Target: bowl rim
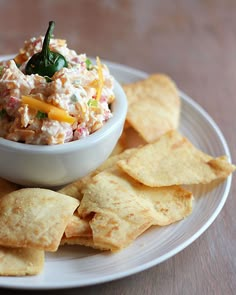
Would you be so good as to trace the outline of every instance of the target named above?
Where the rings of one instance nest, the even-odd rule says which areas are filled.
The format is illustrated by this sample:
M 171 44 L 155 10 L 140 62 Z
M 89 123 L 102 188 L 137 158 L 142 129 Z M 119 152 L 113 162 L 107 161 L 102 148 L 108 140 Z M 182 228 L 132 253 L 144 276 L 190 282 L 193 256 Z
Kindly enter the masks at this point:
M 125 92 L 117 80 L 114 77 L 114 85 L 115 101 L 111 104 L 112 112 L 112 117 L 108 119 L 100 129 L 91 134 L 84 138 L 77 140 L 61 144 L 53 145 L 36 145 L 16 142 L 0 137 L 0 149 L 4 148 L 12 152 L 19 152 L 31 154 L 50 154 L 59 153 L 61 154 L 75 151 L 76 150 L 81 150 L 89 147 L 95 144 L 100 141 L 105 137 L 109 136 L 118 125 L 124 124 L 128 108 L 128 104 Z

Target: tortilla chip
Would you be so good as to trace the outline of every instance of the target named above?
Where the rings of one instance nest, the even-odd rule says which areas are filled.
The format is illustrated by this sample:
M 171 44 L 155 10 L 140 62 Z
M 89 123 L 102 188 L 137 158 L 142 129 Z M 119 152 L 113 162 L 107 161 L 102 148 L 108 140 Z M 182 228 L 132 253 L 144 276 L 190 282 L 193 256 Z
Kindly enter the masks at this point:
M 147 79 L 125 85 L 123 87 L 129 103 L 128 111 L 126 120 L 130 126 L 131 126 L 149 143 L 153 142 L 163 134 L 171 130 L 178 128 L 179 122 L 181 103 L 176 86 L 172 80 L 168 76 L 160 74 L 155 74 L 148 77 Z
M 44 264 L 44 251 L 35 249 L 23 248 L 12 248 L 0 246 L 0 276 L 18 276 L 31 275 L 35 275 L 41 272 Z
M 152 225 L 153 221 L 152 213 L 148 205 L 143 199 L 139 198 L 130 190 L 120 184 L 119 180 L 114 177 L 111 181 L 109 172 L 101 172 L 93 178 L 93 183 L 90 183 L 83 191 L 84 195 L 79 208 L 78 209 L 79 216 L 84 219 L 92 214 L 94 215 L 89 222 L 93 233 L 93 241 L 95 246 L 99 248 L 108 248 L 112 251 L 116 251 L 127 246 L 136 238 L 148 228 Z
M 204 184 L 209 183 L 214 180 L 227 178 L 226 177 L 235 170 L 236 167 L 228 162 L 225 156 L 224 157 L 214 158 L 209 155 L 202 152 L 192 145 L 191 142 L 176 131 L 172 131 L 167 133 L 154 143 L 142 147 L 136 151 L 127 159 L 121 160 L 117 163 L 125 172 L 138 181 L 148 186 L 155 187 L 167 186 L 185 184 Z
M 31 188 L 26 188 L 15 191 L 4 196 L 0 200 L 0 245 L 15 247 L 20 247 L 35 248 L 48 251 L 56 251 L 60 243 L 61 238 L 63 234 L 70 217 L 78 206 L 80 201 L 47 189 Z
M 0 178 L 0 198 L 5 195 L 16 190 L 20 188 L 20 186 L 4 179 Z

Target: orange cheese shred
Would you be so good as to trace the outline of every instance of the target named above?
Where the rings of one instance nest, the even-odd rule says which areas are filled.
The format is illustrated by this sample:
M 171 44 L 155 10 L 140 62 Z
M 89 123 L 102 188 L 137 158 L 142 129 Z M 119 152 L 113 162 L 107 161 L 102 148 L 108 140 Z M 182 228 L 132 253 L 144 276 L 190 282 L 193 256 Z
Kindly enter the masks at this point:
M 20 65 L 26 61 L 27 59 L 27 58 L 26 54 L 22 53 L 20 54 L 18 54 L 18 55 L 14 57 L 14 60 L 16 64 Z
M 29 107 L 48 114 L 48 118 L 54 120 L 60 121 L 62 122 L 66 122 L 70 124 L 72 124 L 74 123 L 76 119 L 74 117 L 70 116 L 66 110 L 64 110 L 52 105 L 33 97 L 29 96 L 22 96 L 22 102 L 23 104 L 27 104 Z
M 98 76 L 99 78 L 97 90 L 96 100 L 99 101 L 101 97 L 102 91 L 102 89 L 104 85 L 104 79 L 103 74 L 102 67 L 99 57 L 96 58 L 96 59 L 98 70 Z

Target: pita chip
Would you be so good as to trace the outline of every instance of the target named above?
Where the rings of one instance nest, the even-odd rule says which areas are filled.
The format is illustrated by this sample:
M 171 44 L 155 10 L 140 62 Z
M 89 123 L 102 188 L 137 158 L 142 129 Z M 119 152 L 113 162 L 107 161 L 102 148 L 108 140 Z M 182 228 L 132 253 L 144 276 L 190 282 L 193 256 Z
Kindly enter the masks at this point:
M 179 122 L 181 102 L 175 83 L 167 76 L 162 74 L 153 74 L 146 79 L 129 84 L 123 86 L 125 92 L 129 103 L 128 111 L 126 120 L 128 124 L 134 128 L 147 143 L 153 142 L 166 132 L 178 128 Z
M 88 220 L 85 220 L 79 217 L 78 215 L 74 214 L 70 219 L 65 230 L 65 232 L 61 240 L 60 245 L 67 245 L 65 244 L 72 245 L 78 245 L 90 247 L 97 249 L 97 248 L 101 250 L 106 250 L 101 248 L 95 247 L 93 240 L 92 231 Z
M 91 237 L 72 237 L 68 238 L 64 236 L 63 237 L 61 241 L 61 246 L 66 245 L 78 245 L 92 248 L 98 250 L 104 251 L 105 250 L 111 250 L 108 248 L 103 248 L 99 245 L 96 245 L 95 246 L 92 235 Z
M 8 247 L 0 246 L 0 276 L 17 276 L 34 275 L 38 274 L 42 271 L 44 263 L 44 251 L 36 249 L 24 248 L 12 248 Z
M 47 189 L 31 188 L 25 188 L 10 193 L 4 196 L 0 200 L 0 245 L 14 247 L 19 247 L 34 248 L 49 251 L 56 251 L 60 243 L 61 238 L 64 232 L 69 219 L 77 208 L 79 204 L 79 201 L 73 198 L 67 196 Z
M 93 172 L 89 174 L 80 179 L 77 180 L 63 187 L 59 190 L 58 189 L 58 193 L 64 194 L 71 197 L 78 199 L 80 201 L 81 201 L 83 196 L 81 192 L 85 185 L 90 182 L 93 175 Z
M 79 216 L 84 219 L 92 215 L 89 222 L 93 235 L 93 241 L 96 248 L 109 249 L 112 251 L 116 251 L 128 246 L 131 242 L 152 225 L 153 221 L 152 213 L 146 201 L 137 197 L 131 190 L 119 183 L 119 179 L 115 178 L 111 181 L 109 172 L 101 172 L 93 178 L 93 182 L 88 185 L 83 191 L 84 195 L 79 208 L 78 211 Z
M 105 173 L 102 173 L 96 176 L 98 177 L 106 177 L 111 182 L 117 181 L 123 187 L 131 191 L 140 199 L 142 199 L 149 208 L 153 218 L 152 225 L 166 226 L 173 223 L 183 219 L 192 213 L 192 209 L 193 197 L 192 193 L 185 189 L 179 186 L 155 187 L 151 187 L 144 185 L 137 181 L 132 178 L 120 169 L 114 167 Z
M 224 179 L 235 170 L 235 166 L 229 163 L 225 156 L 214 158 L 209 155 L 204 153 L 198 149 L 186 138 L 177 131 L 172 131 L 167 133 L 154 143 L 145 146 L 140 148 L 131 155 L 128 159 L 120 160 L 117 164 L 129 175 L 136 180 L 148 186 L 155 187 L 168 186 L 186 184 L 205 184 L 218 179 Z
M 152 188 L 144 186 L 140 189 L 139 189 L 137 193 L 139 197 L 142 197 L 149 201 L 151 207 L 153 211 L 153 225 L 166 226 L 181 220 L 188 216 L 192 213 L 192 209 L 193 197 L 192 193 L 183 188 L 179 186 L 173 186 L 156 188 Z
M 126 150 L 121 153 L 111 156 L 102 164 L 94 171 L 89 174 L 86 176 L 78 180 L 67 185 L 59 190 L 58 192 L 72 197 L 76 198 L 81 201 L 83 197 L 82 191 L 85 186 L 92 181 L 92 177 L 99 173 L 99 172 L 104 171 L 114 166 L 120 160 L 125 159 L 131 155 L 135 150 L 135 148 L 131 148 Z
M 65 236 L 66 238 L 77 237 L 92 237 L 92 233 L 91 228 L 88 221 L 86 220 L 81 219 L 79 216 L 75 215 L 72 215 L 66 227 L 65 232 Z
M 192 211 L 192 193 L 180 187 L 175 186 L 160 188 L 151 188 L 137 182 L 115 165 L 105 171 L 99 173 L 91 179 L 91 182 L 83 189 L 84 196 L 78 211 L 79 216 L 75 215 L 71 218 L 67 226 L 61 244 L 76 244 L 93 247 L 102 250 L 110 250 L 115 251 L 125 247 L 140 234 L 143 230 L 139 222 L 143 223 L 142 218 L 146 214 L 145 218 L 149 221 L 148 225 L 155 225 L 164 226 L 180 220 L 189 215 Z M 147 226 L 144 219 L 144 227 Z M 144 215 L 141 210 L 144 210 Z

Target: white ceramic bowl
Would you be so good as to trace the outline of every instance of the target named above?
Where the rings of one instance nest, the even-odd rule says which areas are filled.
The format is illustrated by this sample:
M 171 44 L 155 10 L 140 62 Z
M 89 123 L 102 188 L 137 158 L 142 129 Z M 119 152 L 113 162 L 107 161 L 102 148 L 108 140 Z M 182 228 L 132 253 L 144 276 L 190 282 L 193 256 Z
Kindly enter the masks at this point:
M 116 98 L 112 105 L 112 109 L 113 117 L 109 119 L 101 129 L 85 138 L 75 141 L 58 145 L 46 146 L 38 145 L 33 145 L 15 142 L 0 138 L 0 177 L 25 186 L 44 187 L 58 187 L 79 179 L 95 169 L 108 158 L 116 144 L 122 132 L 123 127 L 127 111 L 127 102 L 125 94 L 122 88 L 116 80 L 114 90 Z

